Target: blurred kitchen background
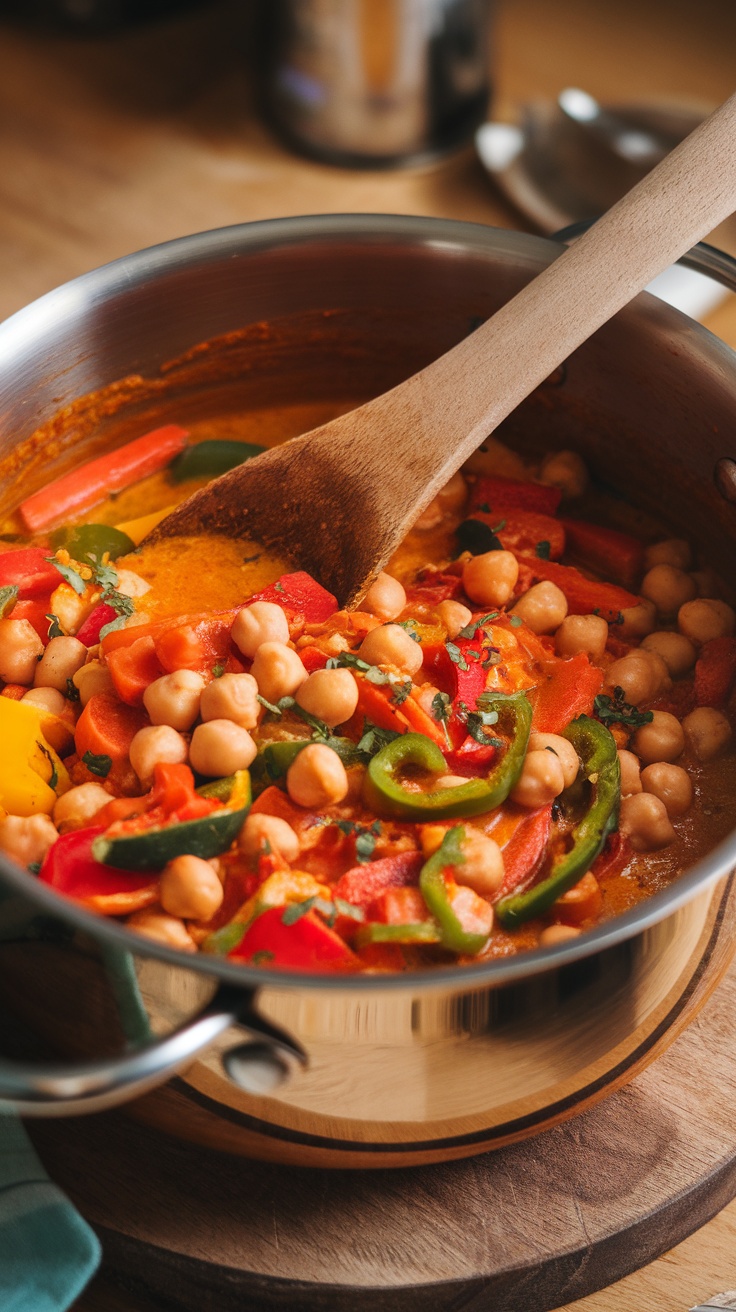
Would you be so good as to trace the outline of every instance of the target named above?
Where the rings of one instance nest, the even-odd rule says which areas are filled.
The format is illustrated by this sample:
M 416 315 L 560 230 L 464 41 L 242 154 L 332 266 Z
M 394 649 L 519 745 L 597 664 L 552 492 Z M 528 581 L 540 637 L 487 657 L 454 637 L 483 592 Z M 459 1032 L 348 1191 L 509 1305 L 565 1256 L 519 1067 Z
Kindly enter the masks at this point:
M 361 211 L 433 214 L 534 231 L 554 231 L 568 219 L 593 216 L 642 171 L 651 151 L 666 145 L 733 90 L 736 65 L 736 5 L 727 0 L 531 0 L 0 0 L 0 318 L 64 280 L 129 251 L 194 231 L 247 220 L 297 213 Z M 391 98 L 401 77 L 409 116 L 398 126 Z M 717 243 L 736 254 L 736 228 L 732 220 L 715 234 Z M 339 80 L 341 101 L 324 109 L 325 87 Z M 557 99 L 566 88 L 580 89 L 594 99 L 569 98 L 563 111 Z M 337 41 L 342 31 L 338 58 L 317 49 L 320 39 Z M 349 57 L 357 51 L 370 114 Z M 719 306 L 697 310 L 719 332 Z M 276 29 L 284 15 L 291 18 L 289 43 Z M 344 30 L 352 25 L 354 44 L 345 46 Z M 496 127 L 474 131 L 486 118 Z M 733 331 L 724 315 L 723 336 Z

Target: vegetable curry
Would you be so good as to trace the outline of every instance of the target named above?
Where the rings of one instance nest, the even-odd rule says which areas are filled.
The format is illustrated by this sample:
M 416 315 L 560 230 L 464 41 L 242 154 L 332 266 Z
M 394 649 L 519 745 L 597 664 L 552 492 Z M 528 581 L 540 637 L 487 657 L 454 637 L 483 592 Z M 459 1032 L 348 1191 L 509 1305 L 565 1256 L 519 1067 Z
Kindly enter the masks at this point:
M 718 579 L 684 539 L 632 523 L 593 486 L 578 454 L 561 450 L 533 466 L 491 439 L 443 489 L 356 608 L 344 611 L 318 581 L 251 543 L 206 536 L 147 543 L 144 538 L 175 502 L 261 448 L 167 424 L 34 493 L 18 508 L 0 555 L 0 728 L 7 748 L 0 778 L 0 849 L 63 895 L 170 946 L 283 969 L 372 973 L 482 960 L 572 939 L 663 887 L 729 831 L 735 773 L 730 712 L 736 669 L 735 616 Z

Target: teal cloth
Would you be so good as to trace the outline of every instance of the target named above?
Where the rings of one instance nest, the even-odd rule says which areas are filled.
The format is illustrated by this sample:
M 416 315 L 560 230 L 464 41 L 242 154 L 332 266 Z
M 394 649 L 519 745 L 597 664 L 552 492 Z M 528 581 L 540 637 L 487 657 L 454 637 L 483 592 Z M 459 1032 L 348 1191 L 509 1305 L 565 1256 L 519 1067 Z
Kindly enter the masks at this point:
M 77 1298 L 99 1265 L 101 1251 L 97 1238 L 62 1192 L 49 1180 L 21 1123 L 14 1115 L 0 1115 L 0 1309 L 4 1312 L 65 1312 Z

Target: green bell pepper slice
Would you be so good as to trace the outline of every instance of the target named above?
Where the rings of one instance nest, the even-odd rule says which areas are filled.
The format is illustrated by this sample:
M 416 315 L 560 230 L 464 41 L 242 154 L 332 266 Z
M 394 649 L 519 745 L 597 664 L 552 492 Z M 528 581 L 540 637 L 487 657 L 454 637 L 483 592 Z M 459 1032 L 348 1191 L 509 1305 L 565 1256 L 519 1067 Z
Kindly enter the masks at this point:
M 450 788 L 441 788 L 427 793 L 410 791 L 399 782 L 397 775 L 406 766 L 413 765 L 438 774 L 447 770 L 446 761 L 439 747 L 422 733 L 407 733 L 390 742 L 374 756 L 368 766 L 364 786 L 364 800 L 371 810 L 383 815 L 414 821 L 428 821 L 463 817 L 487 812 L 499 806 L 507 797 L 518 779 L 522 769 L 531 727 L 532 707 L 525 693 L 484 695 L 484 708 L 496 712 L 499 716 L 493 732 L 500 731 L 508 740 L 508 745 L 485 778 L 469 779 L 466 784 Z
M 51 541 L 54 550 L 64 547 L 75 561 L 85 562 L 90 555 L 100 562 L 107 551 L 110 561 L 135 551 L 135 544 L 128 534 L 117 528 L 104 524 L 83 524 L 59 528 L 52 534 Z
M 448 868 L 464 864 L 465 858 L 461 848 L 465 833 L 464 826 L 455 826 L 446 833 L 441 845 L 423 866 L 419 878 L 419 887 L 428 908 L 438 922 L 442 946 L 455 953 L 475 955 L 482 950 L 488 940 L 488 935 L 469 932 L 464 930 L 453 908 L 448 895 L 444 872 Z
M 233 440 L 221 440 L 217 439 L 199 442 L 188 446 L 174 459 L 169 468 L 169 473 L 173 482 L 178 483 L 188 479 L 208 477 L 213 479 L 266 450 L 264 446 Z
M 214 788 L 225 782 L 232 782 L 227 805 L 198 819 L 172 823 L 110 837 L 102 833 L 93 840 L 92 849 L 94 859 L 104 864 L 128 870 L 160 870 L 170 861 L 179 855 L 193 855 L 206 859 L 219 855 L 230 847 L 237 837 L 247 817 L 251 803 L 251 792 L 248 771 L 242 770 L 226 781 L 217 780 L 200 791 L 206 796 L 218 796 Z
M 572 832 L 572 848 L 555 862 L 548 877 L 527 891 L 502 899 L 495 907 L 497 918 L 505 928 L 512 929 L 547 912 L 558 898 L 579 881 L 600 853 L 609 834 L 617 828 L 620 799 L 620 765 L 615 741 L 607 727 L 587 716 L 581 714 L 562 733 L 574 746 L 582 764 L 584 785 L 590 791 L 591 801 L 585 813 Z
M 298 754 L 306 747 L 315 743 L 327 746 L 336 752 L 346 767 L 361 763 L 363 759 L 355 744 L 347 737 L 331 736 L 305 739 L 276 741 L 268 744 L 259 753 L 251 767 L 251 774 L 255 791 L 259 792 L 272 783 L 282 784 L 285 779 L 288 770 Z
M 405 945 L 418 944 L 436 944 L 442 940 L 437 927 L 431 920 L 391 924 L 373 922 L 359 927 L 355 937 L 355 946 L 359 949 L 373 944 L 382 943 Z

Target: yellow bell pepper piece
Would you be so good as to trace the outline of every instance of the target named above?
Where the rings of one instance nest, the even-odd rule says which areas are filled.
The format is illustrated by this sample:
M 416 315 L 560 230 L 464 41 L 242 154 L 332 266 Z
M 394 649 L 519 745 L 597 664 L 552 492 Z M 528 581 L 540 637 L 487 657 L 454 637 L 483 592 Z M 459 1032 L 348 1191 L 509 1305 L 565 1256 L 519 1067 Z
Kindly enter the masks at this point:
M 3 756 L 0 765 L 0 804 L 10 815 L 27 816 L 42 813 L 50 814 L 58 797 L 72 785 L 69 775 L 60 758 L 45 738 L 42 729 L 43 714 L 39 708 L 0 696 L 0 739 L 3 745 Z
M 115 526 L 130 537 L 137 547 L 145 536 L 154 529 L 163 518 L 175 509 L 175 505 L 170 505 L 162 509 L 136 519 L 119 524 Z

